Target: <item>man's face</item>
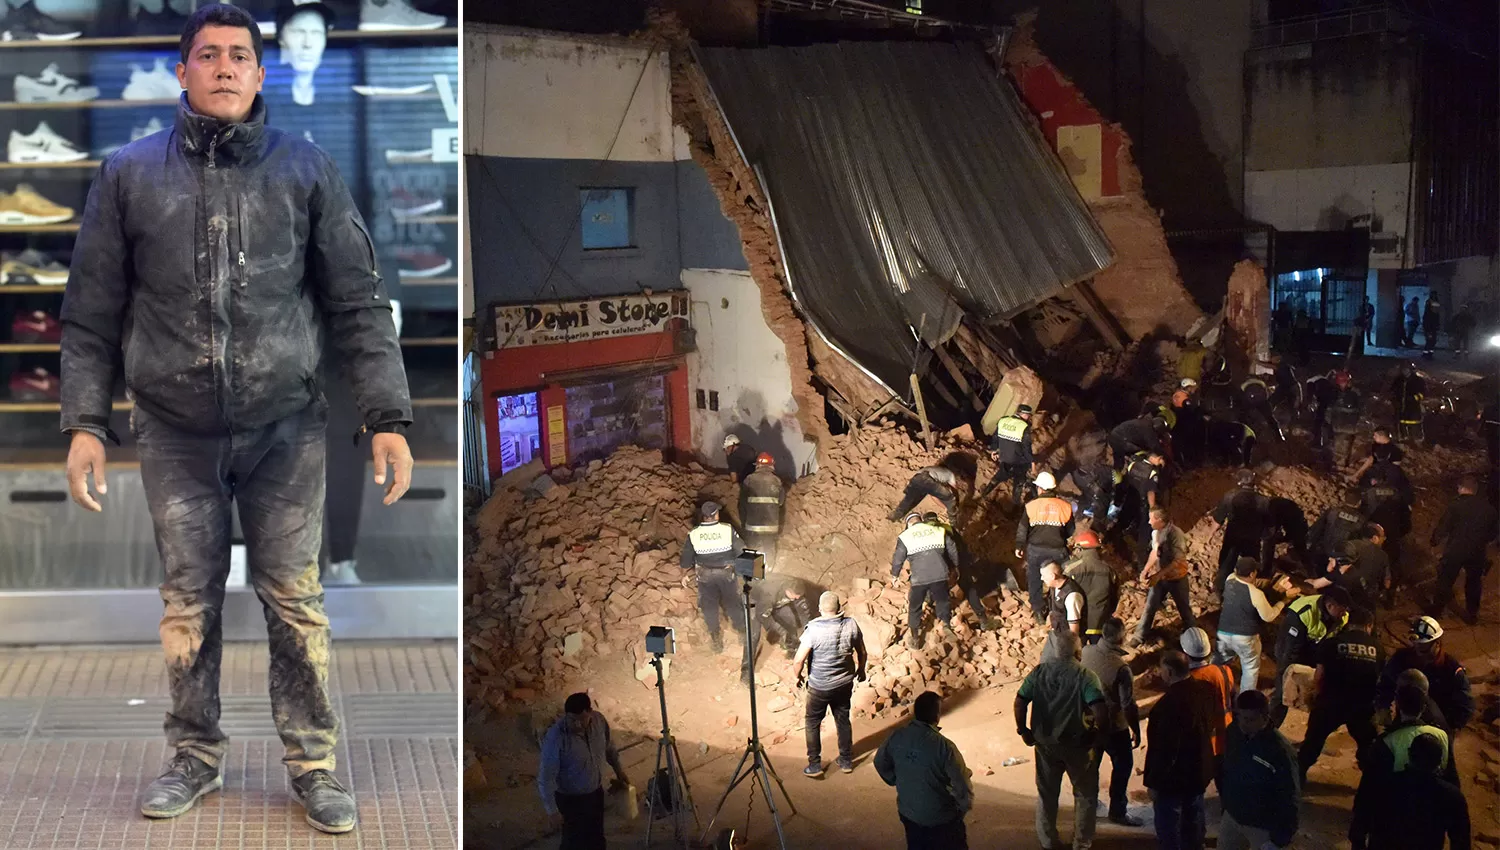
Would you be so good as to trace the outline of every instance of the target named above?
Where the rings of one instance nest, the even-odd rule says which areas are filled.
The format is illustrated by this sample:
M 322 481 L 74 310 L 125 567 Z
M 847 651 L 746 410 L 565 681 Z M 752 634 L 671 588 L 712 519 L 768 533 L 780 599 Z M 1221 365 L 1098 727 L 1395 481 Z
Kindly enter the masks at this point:
M 319 67 L 327 40 L 327 32 L 322 14 L 309 11 L 292 16 L 277 33 L 277 39 L 282 48 L 283 59 L 298 73 L 311 74 Z
M 1245 735 L 1252 737 L 1258 734 L 1268 726 L 1268 718 L 1266 714 L 1257 710 L 1236 709 L 1235 716 L 1241 728 Z
M 209 25 L 197 32 L 187 63 L 178 63 L 176 71 L 179 83 L 186 90 L 189 104 L 195 112 L 229 123 L 242 122 L 248 116 L 255 97 L 263 84 L 265 71 L 256 58 L 249 31 L 245 28 Z
M 1326 607 L 1328 613 L 1331 619 L 1336 622 L 1343 619 L 1347 612 L 1347 608 L 1339 603 L 1333 602 L 1329 602 Z
M 1149 522 L 1151 527 L 1156 530 L 1160 530 L 1164 528 L 1166 524 L 1166 520 L 1163 516 L 1156 514 L 1152 514 L 1149 518 Z
M 1374 442 L 1382 445 L 1390 443 L 1390 435 L 1383 432 L 1376 432 L 1373 436 Z
M 1432 641 L 1427 643 L 1414 644 L 1414 648 L 1419 656 L 1425 658 L 1429 658 L 1435 655 L 1439 646 L 1439 641 Z

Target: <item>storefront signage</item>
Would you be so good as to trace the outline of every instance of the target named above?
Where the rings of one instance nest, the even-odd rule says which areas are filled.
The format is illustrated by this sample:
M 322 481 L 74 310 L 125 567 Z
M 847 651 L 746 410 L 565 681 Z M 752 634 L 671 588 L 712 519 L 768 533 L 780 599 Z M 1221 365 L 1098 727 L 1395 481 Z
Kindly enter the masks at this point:
M 547 407 L 548 429 L 548 466 L 553 468 L 565 465 L 567 460 L 566 443 L 565 408 L 561 404 Z
M 498 349 L 558 343 L 584 341 L 665 331 L 668 320 L 688 317 L 688 298 L 685 290 L 660 294 L 624 296 L 580 301 L 494 307 Z

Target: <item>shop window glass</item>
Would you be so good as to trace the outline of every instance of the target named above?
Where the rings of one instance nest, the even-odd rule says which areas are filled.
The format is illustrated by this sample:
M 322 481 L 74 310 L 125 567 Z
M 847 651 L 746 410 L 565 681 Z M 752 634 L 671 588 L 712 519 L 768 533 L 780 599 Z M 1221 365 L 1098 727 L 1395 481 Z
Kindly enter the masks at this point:
M 626 188 L 590 188 L 581 190 L 582 219 L 581 223 L 582 247 L 586 250 L 615 249 L 633 247 L 631 218 L 633 203 L 633 190 Z

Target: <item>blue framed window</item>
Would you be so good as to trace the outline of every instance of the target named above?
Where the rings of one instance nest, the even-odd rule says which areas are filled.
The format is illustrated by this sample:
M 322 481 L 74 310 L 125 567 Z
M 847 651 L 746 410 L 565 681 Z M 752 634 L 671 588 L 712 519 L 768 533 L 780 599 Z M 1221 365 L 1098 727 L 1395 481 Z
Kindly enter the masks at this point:
M 583 188 L 581 192 L 581 226 L 582 246 L 584 250 L 596 250 L 617 249 L 634 247 L 632 226 L 633 198 L 634 190 L 629 188 Z

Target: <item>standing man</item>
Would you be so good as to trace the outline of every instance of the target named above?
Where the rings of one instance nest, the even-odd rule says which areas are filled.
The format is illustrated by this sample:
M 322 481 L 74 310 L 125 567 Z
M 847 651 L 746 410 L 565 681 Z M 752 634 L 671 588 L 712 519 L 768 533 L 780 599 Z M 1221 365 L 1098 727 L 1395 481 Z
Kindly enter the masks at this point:
M 1073 507 L 1071 503 L 1056 496 L 1056 481 L 1050 472 L 1042 471 L 1035 480 L 1038 496 L 1026 504 L 1017 525 L 1015 555 L 1026 563 L 1027 588 L 1033 613 L 1038 623 L 1045 623 L 1048 612 L 1044 596 L 1041 569 L 1044 563 L 1064 561 L 1067 556 L 1067 542 L 1074 533 Z
M 1369 786 L 1362 782 L 1355 798 L 1349 835 L 1352 850 L 1445 850 L 1468 850 L 1471 846 L 1471 823 L 1466 798 L 1459 788 L 1439 775 L 1443 751 L 1441 742 L 1434 736 L 1423 734 L 1415 737 L 1408 748 L 1408 769 Z
M 1152 452 L 1131 462 L 1125 477 L 1135 492 L 1138 512 L 1136 516 L 1136 556 L 1143 556 L 1150 537 L 1149 515 L 1165 505 L 1165 494 L 1162 476 L 1165 459 L 1161 453 Z
M 1403 347 L 1415 347 L 1415 336 L 1421 321 L 1421 305 L 1418 297 L 1414 295 L 1405 307 L 1405 329 L 1402 343 Z
M 1397 437 L 1403 441 L 1422 438 L 1423 411 L 1422 404 L 1425 394 L 1425 379 L 1418 372 L 1414 362 L 1406 362 L 1401 365 L 1392 387 L 1392 395 L 1395 401 L 1398 426 Z
M 1162 850 L 1202 850 L 1206 833 L 1206 814 L 1204 810 L 1204 792 L 1217 773 L 1212 743 L 1223 720 L 1212 685 L 1191 678 L 1188 659 L 1181 651 L 1171 650 L 1163 655 L 1158 671 L 1167 688 L 1152 710 L 1148 720 L 1144 783 L 1151 793 L 1158 846 Z
M 355 828 L 356 803 L 333 775 L 338 722 L 327 685 L 330 634 L 318 572 L 324 502 L 326 405 L 317 378 L 324 340 L 343 357 L 371 438 L 376 483 L 385 484 L 394 466 L 384 503 L 394 504 L 408 489 L 413 459 L 401 432 L 413 419 L 394 323 L 363 221 L 330 159 L 316 147 L 266 126 L 260 27 L 235 6 L 211 4 L 196 10 L 182 35 L 176 129 L 127 144 L 102 164 L 83 213 L 63 310 L 61 429 L 72 436 L 66 471 L 73 499 L 92 512 L 102 508 L 86 484 L 90 473 L 99 497 L 106 493 L 104 439 L 119 442 L 110 428 L 112 392 L 120 371 L 136 406 L 131 416 L 146 497 L 165 570 L 161 632 L 174 706 L 164 726 L 175 755 L 167 771 L 148 787 L 140 810 L 149 817 L 177 817 L 222 784 L 221 768 L 227 741 L 219 725 L 220 613 L 229 566 L 232 501 L 237 502 L 248 549 L 250 578 L 266 610 L 271 651 L 270 691 L 294 795 L 318 830 L 340 834 Z
M 1471 310 L 1470 305 L 1466 303 L 1459 310 L 1452 319 L 1450 325 L 1450 334 L 1452 341 L 1452 347 L 1457 358 L 1463 359 L 1467 357 L 1470 352 L 1470 339 L 1477 321 Z
M 1425 357 L 1432 358 L 1437 347 L 1437 339 L 1441 324 L 1441 305 L 1436 297 L 1429 295 L 1422 318 Z
M 1390 581 L 1390 561 L 1382 545 L 1384 541 L 1384 531 L 1380 525 L 1371 522 L 1344 544 L 1344 552 L 1329 558 L 1327 577 L 1312 581 L 1312 585 L 1317 588 L 1335 585 L 1344 589 L 1349 594 L 1352 606 L 1364 608 L 1371 613 L 1373 623 L 1375 608 L 1381 591 Z
M 1301 782 L 1295 755 L 1289 741 L 1269 725 L 1269 702 L 1261 691 L 1247 691 L 1238 696 L 1235 706 L 1235 719 L 1227 731 L 1227 744 L 1218 782 L 1223 811 L 1218 834 L 1217 850 L 1266 850 L 1289 847 L 1297 832 Z
M 888 516 L 888 521 L 897 521 L 914 509 L 926 496 L 932 496 L 942 503 L 950 518 L 957 515 L 957 477 L 951 469 L 941 465 L 925 467 L 914 474 L 907 484 L 901 502 Z
M 1356 322 L 1356 327 L 1360 335 L 1363 346 L 1371 346 L 1375 344 L 1373 333 L 1376 311 L 1368 295 L 1361 306 Z
M 1371 634 L 1372 617 L 1367 609 L 1356 608 L 1350 611 L 1348 626 L 1322 645 L 1314 680 L 1315 696 L 1306 731 L 1298 753 L 1300 775 L 1304 782 L 1308 771 L 1320 756 L 1328 736 L 1341 727 L 1345 727 L 1361 751 L 1377 737 L 1373 717 L 1377 684 L 1385 662 L 1384 650 Z
M 1236 564 L 1234 572 L 1226 581 L 1221 612 L 1218 623 L 1219 661 L 1224 663 L 1231 654 L 1238 657 L 1240 665 L 1239 693 L 1257 689 L 1262 650 L 1261 632 L 1264 624 L 1274 622 L 1285 606 L 1285 601 L 1271 604 L 1264 591 L 1254 577 L 1258 564 L 1250 556 L 1242 556 Z
M 1435 618 L 1440 617 L 1452 598 L 1454 585 L 1461 571 L 1465 574 L 1465 611 L 1460 617 L 1469 625 L 1476 624 L 1480 608 L 1483 579 L 1489 568 L 1487 548 L 1496 538 L 1497 511 L 1487 501 L 1478 495 L 1478 478 L 1466 474 L 1458 483 L 1458 496 L 1450 504 L 1432 533 L 1430 543 L 1435 549 L 1442 543 L 1443 553 L 1439 562 L 1439 576 L 1427 614 Z
M 720 504 L 709 500 L 700 507 L 700 523 L 689 534 L 680 554 L 680 568 L 695 571 L 684 578 L 684 587 L 695 576 L 697 581 L 699 607 L 709 635 L 713 652 L 721 654 L 724 650 L 721 628 L 721 614 L 728 617 L 732 626 L 746 642 L 750 640 L 744 620 L 743 604 L 733 568 L 734 560 L 744 548 L 743 542 L 732 526 L 720 520 Z M 742 680 L 748 684 L 749 663 L 743 663 Z
M 892 559 L 892 583 L 898 583 L 903 565 L 910 562 L 911 582 L 908 597 L 909 604 L 907 645 L 914 650 L 922 646 L 920 627 L 924 602 L 931 597 L 939 627 L 946 634 L 951 634 L 951 604 L 948 581 L 949 571 L 957 567 L 959 558 L 956 541 L 940 524 L 925 520 L 921 515 L 913 513 L 907 519 L 907 528 L 900 534 Z
M 822 776 L 824 771 L 821 759 L 821 725 L 825 712 L 831 709 L 836 729 L 839 752 L 837 765 L 842 773 L 852 773 L 852 731 L 849 716 L 852 691 L 855 681 L 865 681 L 867 654 L 861 631 L 855 619 L 842 615 L 842 602 L 838 594 L 827 590 L 819 598 L 820 617 L 808 624 L 802 635 L 799 649 L 793 663 L 799 688 L 806 684 L 805 730 L 808 762 L 803 775 L 814 778 Z
M 1345 552 L 1345 544 L 1366 525 L 1367 521 L 1360 509 L 1361 495 L 1358 491 L 1348 490 L 1344 494 L 1340 504 L 1328 508 L 1313 525 L 1309 533 L 1309 546 L 1312 566 L 1323 566 L 1329 559 Z
M 1124 634 L 1124 623 L 1116 617 L 1111 616 L 1103 621 L 1100 640 L 1084 648 L 1082 655 L 1083 665 L 1098 677 L 1108 708 L 1109 717 L 1108 734 L 1104 749 L 1111 759 L 1112 768 L 1109 790 L 1108 818 L 1113 823 L 1133 827 L 1142 826 L 1142 821 L 1128 814 L 1128 786 L 1133 767 L 1133 750 L 1141 744 L 1138 706 L 1133 691 L 1133 674 L 1124 659 L 1126 651 L 1121 644 Z
M 1276 684 L 1273 692 L 1271 721 L 1274 728 L 1280 728 L 1288 712 L 1284 699 L 1284 691 L 1288 668 L 1294 664 L 1315 667 L 1320 656 L 1320 644 L 1342 630 L 1347 622 L 1350 600 L 1349 594 L 1340 587 L 1334 586 L 1317 595 L 1302 596 L 1288 604 L 1283 615 L 1275 651 L 1277 674 Z
M 1078 660 L 1081 645 L 1076 633 L 1053 631 L 1048 637 L 1042 663 L 1032 669 L 1018 690 L 1014 705 L 1018 736 L 1036 751 L 1035 775 L 1038 793 L 1036 824 L 1038 838 L 1044 847 L 1062 846 L 1056 825 L 1062 777 L 1066 774 L 1074 791 L 1075 827 L 1071 846 L 1085 850 L 1091 846 L 1096 827 L 1099 759 L 1095 757 L 1105 749 L 1111 727 L 1108 706 L 1099 678 Z
M 562 827 L 560 850 L 601 850 L 606 846 L 604 829 L 605 793 L 603 786 L 603 768 L 606 764 L 614 770 L 616 787 L 628 787 L 629 782 L 612 739 L 609 725 L 601 713 L 593 711 L 589 694 L 581 692 L 570 695 L 565 702 L 565 712 L 547 731 L 543 740 L 537 781 L 544 808 L 553 823 Z
M 1042 566 L 1041 576 L 1043 584 L 1047 590 L 1048 624 L 1052 631 L 1065 631 L 1077 636 L 1082 642 L 1084 625 L 1089 616 L 1087 599 L 1082 587 L 1073 579 L 1064 574 L 1061 565 L 1053 560 Z
M 1168 521 L 1164 510 L 1156 509 L 1150 513 L 1151 549 L 1139 581 L 1149 588 L 1142 617 L 1129 641 L 1130 646 L 1137 646 L 1143 642 L 1154 621 L 1156 615 L 1170 595 L 1185 629 L 1195 627 L 1196 621 L 1190 602 L 1189 574 L 1190 565 L 1185 556 L 1188 539 L 1182 531 Z
M 1394 600 L 1399 586 L 1407 582 L 1407 572 L 1401 558 L 1402 540 L 1411 528 L 1411 507 L 1396 482 L 1392 482 L 1386 470 L 1377 466 L 1366 475 L 1368 485 L 1362 493 L 1361 509 L 1370 522 L 1380 527 L 1382 539 L 1381 545 L 1388 557 L 1390 570 L 1385 586 L 1385 607 L 1394 607 Z
M 1358 389 L 1354 387 L 1352 376 L 1346 369 L 1334 373 L 1333 381 L 1337 391 L 1328 408 L 1327 422 L 1331 435 L 1331 453 L 1328 459 L 1332 470 L 1337 471 L 1347 466 L 1352 458 L 1354 439 L 1358 431 L 1362 417 L 1363 401 Z
M 1077 533 L 1073 545 L 1074 558 L 1064 566 L 1064 574 L 1082 589 L 1085 601 L 1084 644 L 1092 644 L 1100 639 L 1103 624 L 1113 616 L 1119 601 L 1119 581 L 1114 571 L 1099 555 L 1100 539 L 1094 531 L 1086 529 Z
M 1216 527 L 1224 528 L 1214 586 L 1215 592 L 1223 596 L 1227 579 L 1241 557 L 1257 558 L 1261 555 L 1262 542 L 1267 535 L 1270 521 L 1268 499 L 1256 490 L 1254 473 L 1249 470 L 1241 470 L 1236 475 L 1236 488 L 1225 495 L 1210 517 Z
M 1382 672 L 1377 688 L 1375 706 L 1379 717 L 1388 718 L 1401 673 L 1414 669 L 1424 674 L 1428 682 L 1428 695 L 1437 706 L 1447 723 L 1447 728 L 1456 736 L 1475 717 L 1476 707 L 1465 668 L 1459 660 L 1446 652 L 1442 645 L 1443 630 L 1436 620 L 1425 616 L 1414 619 L 1408 638 L 1409 644 L 1391 655 Z
M 1182 651 L 1189 658 L 1190 677 L 1213 685 L 1222 714 L 1222 721 L 1216 729 L 1214 752 L 1216 757 L 1223 755 L 1226 742 L 1224 731 L 1234 718 L 1235 697 L 1238 693 L 1234 671 L 1226 664 L 1213 662 L 1215 652 L 1206 631 L 1199 627 L 1192 627 L 1183 632 L 1179 641 Z
M 755 461 L 755 470 L 741 482 L 739 514 L 747 545 L 765 554 L 767 572 L 775 565 L 784 501 L 784 487 L 774 469 L 774 461 L 769 453 L 760 453 Z
M 905 829 L 908 850 L 968 850 L 964 818 L 973 805 L 971 774 L 956 746 L 939 732 L 941 699 L 937 693 L 927 690 L 914 700 L 912 721 L 894 731 L 880 747 L 874 759 L 874 768 L 886 784 L 897 788 L 897 811 Z
M 1020 506 L 1024 499 L 1026 479 L 1034 473 L 1036 466 L 1033 453 L 1033 440 L 1031 427 L 1032 409 L 1030 405 L 1020 404 L 1014 414 L 999 419 L 991 444 L 991 450 L 998 465 L 996 473 L 980 495 L 980 502 L 1003 480 L 1011 482 L 1013 505 Z

